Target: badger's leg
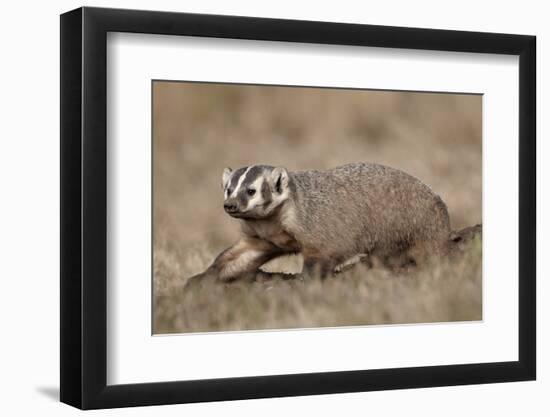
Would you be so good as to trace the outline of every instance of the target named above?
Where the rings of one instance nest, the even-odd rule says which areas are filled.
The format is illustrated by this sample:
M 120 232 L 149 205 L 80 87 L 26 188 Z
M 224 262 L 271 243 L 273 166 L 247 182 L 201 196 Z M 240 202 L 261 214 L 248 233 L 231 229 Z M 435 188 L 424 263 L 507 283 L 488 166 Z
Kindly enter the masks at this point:
M 252 272 L 256 272 L 260 266 L 272 259 L 285 253 L 281 249 L 267 241 L 252 237 L 245 237 L 238 241 L 236 244 L 220 253 L 209 268 L 205 272 L 205 274 L 213 274 L 220 280 L 225 282 L 233 280 Z
M 307 275 L 311 277 L 318 277 L 324 279 L 334 274 L 335 267 L 337 263 L 333 260 L 329 259 L 325 259 L 313 257 L 304 257 L 303 272 Z

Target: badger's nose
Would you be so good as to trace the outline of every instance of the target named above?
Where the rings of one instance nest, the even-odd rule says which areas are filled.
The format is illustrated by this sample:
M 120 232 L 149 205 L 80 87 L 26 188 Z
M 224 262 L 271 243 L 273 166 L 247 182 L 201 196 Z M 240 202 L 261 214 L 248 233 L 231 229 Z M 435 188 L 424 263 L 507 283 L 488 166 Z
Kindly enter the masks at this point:
M 224 207 L 225 211 L 229 213 L 233 213 L 237 211 L 237 206 L 235 203 L 227 202 L 228 203 L 224 203 Z

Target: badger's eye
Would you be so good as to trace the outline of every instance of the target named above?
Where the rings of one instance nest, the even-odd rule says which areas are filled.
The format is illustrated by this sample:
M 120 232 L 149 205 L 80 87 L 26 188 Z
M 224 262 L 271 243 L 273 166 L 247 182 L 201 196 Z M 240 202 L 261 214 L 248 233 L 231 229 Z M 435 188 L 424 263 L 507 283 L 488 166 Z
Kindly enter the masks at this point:
M 247 192 L 248 195 L 251 196 L 255 195 L 256 191 L 255 189 L 248 189 Z
M 227 195 L 231 195 L 233 190 L 230 188 L 228 188 L 227 191 Z

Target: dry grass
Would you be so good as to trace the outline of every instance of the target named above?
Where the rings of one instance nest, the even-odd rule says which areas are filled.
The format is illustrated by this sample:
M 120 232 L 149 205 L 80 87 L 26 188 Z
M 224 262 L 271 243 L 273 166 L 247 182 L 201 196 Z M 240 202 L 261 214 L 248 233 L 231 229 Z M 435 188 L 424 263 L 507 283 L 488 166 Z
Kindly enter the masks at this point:
M 187 278 L 205 269 L 216 254 L 238 238 L 238 223 L 222 212 L 221 171 L 226 166 L 237 167 L 260 163 L 285 166 L 290 169 L 323 169 L 355 161 L 377 162 L 402 169 L 422 179 L 441 195 L 449 208 L 453 229 L 481 222 L 481 96 L 219 85 L 157 82 L 154 88 L 154 333 L 426 322 L 481 319 L 481 249 L 478 241 L 460 259 L 404 274 L 393 274 L 380 269 L 367 271 L 360 267 L 323 282 L 316 280 L 279 280 L 208 287 L 192 291 L 182 289 Z M 298 258 L 271 266 L 276 270 L 297 271 L 301 265 Z

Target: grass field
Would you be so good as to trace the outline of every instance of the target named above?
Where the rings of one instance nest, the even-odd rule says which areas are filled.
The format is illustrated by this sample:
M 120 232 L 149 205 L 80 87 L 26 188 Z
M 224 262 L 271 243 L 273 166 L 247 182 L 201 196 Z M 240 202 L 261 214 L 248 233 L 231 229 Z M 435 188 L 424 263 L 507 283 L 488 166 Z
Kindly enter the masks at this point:
M 184 289 L 187 278 L 204 270 L 218 253 L 238 239 L 239 225 L 222 211 L 221 173 L 225 166 L 237 167 L 260 163 L 285 166 L 289 169 L 324 169 L 355 161 L 377 162 L 399 168 L 421 179 L 432 187 L 448 204 L 453 230 L 481 222 L 482 163 L 481 130 L 481 96 L 323 89 L 313 89 L 154 82 L 154 277 L 154 333 L 160 333 L 379 324 L 480 320 L 482 308 L 481 243 L 475 239 L 462 256 L 409 272 L 395 273 L 379 268 L 368 270 L 362 265 L 328 280 L 304 279 L 285 280 L 278 278 L 226 285 L 205 285 L 200 288 Z M 302 264 L 299 256 L 276 261 L 266 269 L 273 271 L 298 272 Z

